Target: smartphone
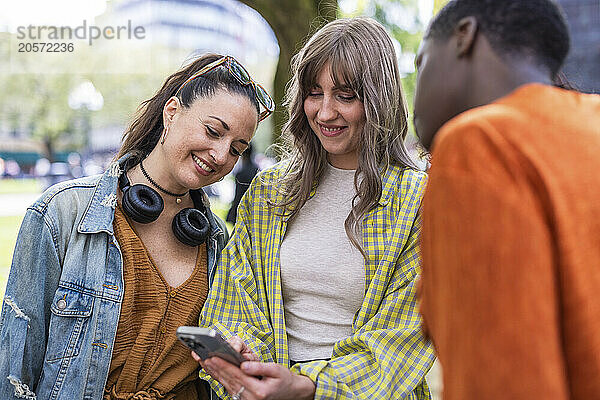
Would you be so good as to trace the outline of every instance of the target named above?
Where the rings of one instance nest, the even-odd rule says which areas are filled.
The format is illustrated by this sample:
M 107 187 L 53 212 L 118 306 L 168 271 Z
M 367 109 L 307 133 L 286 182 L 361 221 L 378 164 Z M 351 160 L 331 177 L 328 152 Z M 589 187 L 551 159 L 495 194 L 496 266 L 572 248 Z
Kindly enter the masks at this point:
M 242 355 L 230 346 L 227 342 L 218 332 L 213 329 L 190 326 L 180 326 L 175 333 L 178 339 L 191 349 L 203 360 L 215 356 L 219 357 L 239 367 L 245 360 Z

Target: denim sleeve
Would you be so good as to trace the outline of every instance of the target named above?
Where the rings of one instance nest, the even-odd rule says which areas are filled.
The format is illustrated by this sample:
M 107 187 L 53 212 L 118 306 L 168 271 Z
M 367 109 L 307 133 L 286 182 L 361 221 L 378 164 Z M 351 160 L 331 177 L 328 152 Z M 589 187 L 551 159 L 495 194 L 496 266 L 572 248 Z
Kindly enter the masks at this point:
M 47 217 L 35 209 L 28 209 L 20 229 L 14 253 L 0 319 L 0 399 L 6 400 L 19 399 L 35 399 L 36 386 L 43 366 L 50 315 L 50 306 L 59 281 L 61 268 L 55 239 L 56 235 Z

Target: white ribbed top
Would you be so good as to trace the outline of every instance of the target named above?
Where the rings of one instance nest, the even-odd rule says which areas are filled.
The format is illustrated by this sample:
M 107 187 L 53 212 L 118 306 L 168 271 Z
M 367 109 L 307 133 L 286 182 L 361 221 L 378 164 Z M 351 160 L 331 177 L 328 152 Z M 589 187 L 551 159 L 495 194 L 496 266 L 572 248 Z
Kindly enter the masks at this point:
M 290 359 L 296 361 L 331 358 L 334 343 L 352 334 L 352 324 L 354 316 L 362 304 L 365 288 L 365 273 L 362 255 L 349 241 L 344 228 L 344 222 L 351 210 L 351 202 L 355 192 L 353 184 L 355 170 L 342 170 L 328 165 L 314 196 L 302 207 L 297 216 L 288 226 L 280 250 L 281 275 Z

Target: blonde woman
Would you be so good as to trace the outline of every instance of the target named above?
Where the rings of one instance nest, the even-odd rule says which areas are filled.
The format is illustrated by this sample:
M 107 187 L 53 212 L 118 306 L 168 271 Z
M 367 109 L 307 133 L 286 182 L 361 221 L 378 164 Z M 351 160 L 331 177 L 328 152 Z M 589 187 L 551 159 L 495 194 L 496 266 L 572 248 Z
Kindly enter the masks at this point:
M 434 359 L 432 348 L 421 333 L 415 294 L 419 264 L 418 237 L 420 228 L 418 213 L 426 176 L 415 168 L 403 143 L 407 130 L 407 119 L 397 63 L 391 39 L 381 25 L 368 17 L 333 21 L 318 31 L 296 55 L 293 64 L 293 76 L 287 95 L 289 119 L 283 130 L 292 147 L 288 159 L 258 175 L 239 205 L 237 223 L 217 269 L 215 280 L 201 315 L 201 325 L 214 327 L 247 357 L 240 368 L 215 357 L 203 361 L 203 376 L 221 398 L 231 393 L 233 399 L 311 399 L 315 398 L 428 399 L 429 391 L 424 378 Z

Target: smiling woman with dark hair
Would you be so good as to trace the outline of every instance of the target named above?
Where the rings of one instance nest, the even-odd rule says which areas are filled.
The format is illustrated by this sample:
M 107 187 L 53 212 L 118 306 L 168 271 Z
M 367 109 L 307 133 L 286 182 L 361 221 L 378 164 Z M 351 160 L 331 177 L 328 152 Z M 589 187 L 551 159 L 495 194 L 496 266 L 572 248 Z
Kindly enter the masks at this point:
M 252 138 L 259 122 L 273 111 L 273 101 L 234 58 L 206 54 L 169 77 L 153 97 L 142 104 L 136 118 L 126 132 L 119 155 L 104 174 L 65 182 L 51 187 L 27 210 L 16 245 L 0 321 L 0 396 L 1 400 L 26 399 L 200 399 L 208 398 L 206 389 L 198 378 L 198 366 L 185 346 L 177 341 L 174 331 L 181 325 L 196 324 L 212 279 L 216 262 L 225 243 L 227 233 L 222 222 L 212 214 L 202 188 L 217 181 L 230 172 Z

